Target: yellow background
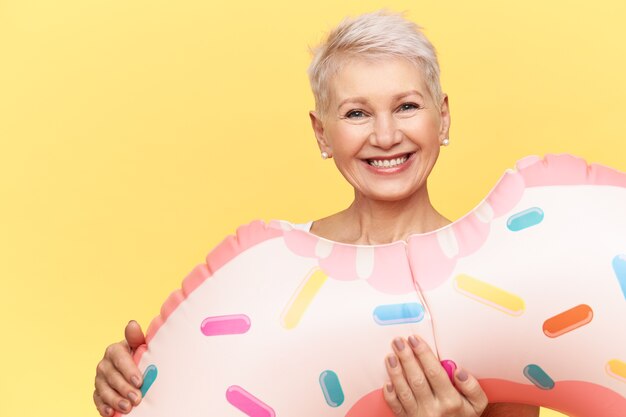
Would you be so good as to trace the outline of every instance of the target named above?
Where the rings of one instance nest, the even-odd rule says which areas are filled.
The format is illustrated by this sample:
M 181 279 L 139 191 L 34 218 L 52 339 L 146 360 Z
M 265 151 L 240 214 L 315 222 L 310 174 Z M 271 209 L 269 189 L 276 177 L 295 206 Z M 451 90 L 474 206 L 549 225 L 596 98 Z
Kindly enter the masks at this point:
M 167 295 L 206 253 L 237 226 L 256 218 L 281 218 L 299 222 L 321 217 L 347 206 L 352 192 L 329 161 L 321 161 L 306 114 L 313 106 L 305 72 L 309 59 L 308 48 L 344 16 L 382 8 L 409 11 L 409 17 L 421 24 L 439 51 L 444 89 L 449 94 L 452 114 L 451 146 L 444 150 L 430 183 L 434 202 L 449 218 L 457 218 L 478 203 L 506 168 L 525 155 L 566 151 L 626 171 L 626 103 L 625 2 L 620 0 L 424 1 L 317 0 L 312 2 L 285 1 L 137 0 L 0 0 L 0 315 L 2 336 L 0 360 L 0 416 L 96 416 L 91 399 L 95 367 L 106 345 L 121 338 L 125 323 L 133 317 L 146 327 Z

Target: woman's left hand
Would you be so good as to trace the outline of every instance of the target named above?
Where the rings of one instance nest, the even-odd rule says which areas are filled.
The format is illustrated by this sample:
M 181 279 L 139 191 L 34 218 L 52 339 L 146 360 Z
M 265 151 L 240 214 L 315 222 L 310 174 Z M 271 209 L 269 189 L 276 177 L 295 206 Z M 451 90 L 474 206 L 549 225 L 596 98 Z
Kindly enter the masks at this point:
M 457 369 L 454 373 L 454 386 L 438 359 L 431 350 L 426 342 L 415 336 L 410 336 L 408 340 L 400 338 L 394 339 L 392 346 L 395 354 L 388 356 L 386 362 L 387 371 L 391 382 L 387 383 L 383 389 L 385 399 L 395 416 L 402 417 L 476 417 L 482 414 L 488 403 L 486 395 L 475 378 L 462 369 Z

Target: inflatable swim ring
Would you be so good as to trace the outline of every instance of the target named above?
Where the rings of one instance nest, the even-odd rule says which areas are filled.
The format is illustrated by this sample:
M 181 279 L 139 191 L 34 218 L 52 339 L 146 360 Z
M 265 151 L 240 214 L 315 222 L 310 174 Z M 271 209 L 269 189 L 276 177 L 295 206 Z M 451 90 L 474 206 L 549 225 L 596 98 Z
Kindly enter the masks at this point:
M 622 321 L 626 316 L 626 174 L 567 155 L 549 155 L 542 159 L 531 157 L 518 162 L 517 169 L 506 172 L 482 203 L 462 218 L 436 231 L 412 236 L 407 241 L 375 246 L 348 245 L 319 238 L 284 221 L 254 222 L 238 229 L 236 236 L 227 237 L 183 282 L 181 289 L 172 293 L 147 331 L 147 347 L 137 351 L 135 359 L 145 374 L 143 403 L 132 411 L 131 416 L 238 416 L 265 417 L 324 416 L 379 417 L 392 416 L 379 389 L 387 378 L 383 361 L 393 337 L 418 333 L 435 349 L 441 359 L 456 361 L 477 377 L 492 402 L 517 402 L 545 406 L 576 417 L 623 417 L 626 413 L 626 335 Z

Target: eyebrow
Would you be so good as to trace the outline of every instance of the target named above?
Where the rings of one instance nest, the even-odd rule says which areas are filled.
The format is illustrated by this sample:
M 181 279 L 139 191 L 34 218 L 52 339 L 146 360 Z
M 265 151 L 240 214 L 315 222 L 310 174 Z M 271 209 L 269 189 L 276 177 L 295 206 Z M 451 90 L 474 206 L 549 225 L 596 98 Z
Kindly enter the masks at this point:
M 349 97 L 349 98 L 342 100 L 337 107 L 338 109 L 345 104 L 350 103 L 366 104 L 369 101 L 364 97 Z M 413 95 L 417 95 L 423 99 L 425 97 L 417 90 L 412 90 L 397 94 L 392 97 L 393 101 L 396 101 L 407 97 Z

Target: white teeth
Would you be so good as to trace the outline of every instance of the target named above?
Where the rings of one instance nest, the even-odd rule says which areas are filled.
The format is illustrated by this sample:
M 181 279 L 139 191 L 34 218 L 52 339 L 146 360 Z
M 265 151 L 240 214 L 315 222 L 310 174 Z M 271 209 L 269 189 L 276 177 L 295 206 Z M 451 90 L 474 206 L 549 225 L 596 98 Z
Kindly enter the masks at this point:
M 405 155 L 405 156 L 389 160 L 369 160 L 368 163 L 373 166 L 376 167 L 381 168 L 390 168 L 395 167 L 402 164 L 408 160 L 408 155 Z

